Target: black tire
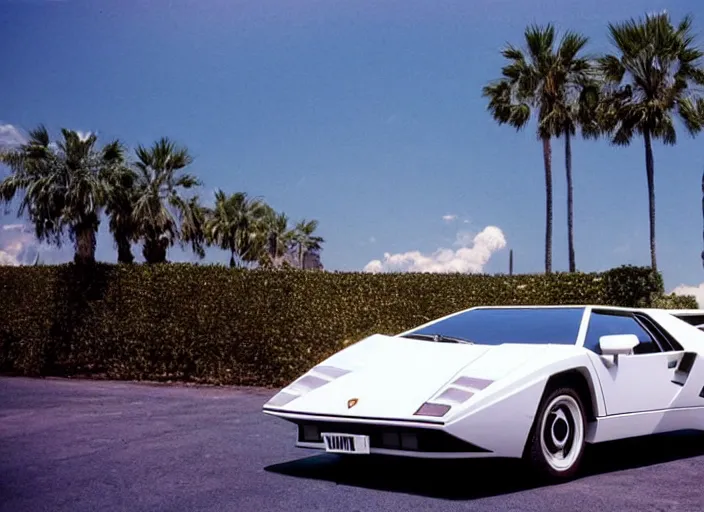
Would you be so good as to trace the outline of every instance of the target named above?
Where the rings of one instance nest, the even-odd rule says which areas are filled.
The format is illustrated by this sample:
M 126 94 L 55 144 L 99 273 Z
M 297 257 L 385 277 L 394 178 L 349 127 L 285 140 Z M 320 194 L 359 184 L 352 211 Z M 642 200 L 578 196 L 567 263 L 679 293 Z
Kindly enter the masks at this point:
M 538 408 L 524 454 L 524 459 L 537 474 L 539 480 L 564 481 L 572 478 L 578 473 L 585 449 L 586 425 L 585 407 L 580 396 L 574 389 L 566 387 L 547 390 Z M 562 460 L 558 455 L 561 447 L 564 455 Z

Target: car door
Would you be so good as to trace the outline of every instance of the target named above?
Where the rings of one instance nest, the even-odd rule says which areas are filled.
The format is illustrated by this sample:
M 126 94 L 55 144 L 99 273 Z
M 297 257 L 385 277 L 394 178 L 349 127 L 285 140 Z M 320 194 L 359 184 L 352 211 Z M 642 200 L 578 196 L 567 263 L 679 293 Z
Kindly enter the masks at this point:
M 675 346 L 658 330 L 656 325 L 645 316 L 623 311 L 593 309 L 590 315 L 584 343 L 584 347 L 596 354 L 592 359 L 602 388 L 607 415 L 611 415 L 667 409 L 671 406 L 683 389 L 683 383 L 678 370 L 685 354 L 681 347 Z M 599 349 L 599 337 L 613 334 L 632 334 L 637 336 L 640 343 L 635 347 L 633 355 L 619 355 L 616 362 L 613 356 L 604 356 Z

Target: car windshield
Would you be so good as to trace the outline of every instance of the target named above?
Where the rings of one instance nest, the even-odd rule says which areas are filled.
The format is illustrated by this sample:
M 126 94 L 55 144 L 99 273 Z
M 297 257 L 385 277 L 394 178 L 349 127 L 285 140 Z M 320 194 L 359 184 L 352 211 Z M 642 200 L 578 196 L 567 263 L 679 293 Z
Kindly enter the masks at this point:
M 429 325 L 408 332 L 403 336 L 424 335 L 431 339 L 429 335 L 440 335 L 435 341 L 442 341 L 443 337 L 472 342 L 477 344 L 496 345 L 506 343 L 529 344 L 575 344 L 585 308 L 573 307 L 564 308 L 498 308 L 474 309 L 454 315 Z

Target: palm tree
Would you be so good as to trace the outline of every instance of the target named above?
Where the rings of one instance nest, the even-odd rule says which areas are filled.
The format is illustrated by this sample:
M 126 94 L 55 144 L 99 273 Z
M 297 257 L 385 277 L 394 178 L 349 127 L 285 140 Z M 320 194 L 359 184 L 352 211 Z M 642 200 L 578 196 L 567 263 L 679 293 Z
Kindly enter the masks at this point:
M 285 255 L 291 246 L 293 241 L 295 232 L 289 228 L 289 218 L 284 212 L 277 213 L 270 225 L 269 234 L 268 255 L 275 261 Z
M 184 198 L 184 192 L 200 185 L 200 181 L 193 175 L 181 171 L 193 162 L 192 158 L 185 147 L 178 147 L 167 137 L 158 140 L 149 148 L 139 145 L 136 151 L 137 159 L 135 166 L 137 171 L 135 200 L 132 214 L 136 230 L 136 238 L 143 242 L 143 257 L 147 263 L 165 263 L 167 249 L 178 240 L 192 242 L 195 252 L 202 257 L 203 253 L 197 222 L 203 215 L 196 197 L 189 200 Z
M 0 200 L 8 205 L 21 191 L 25 192 L 19 204 L 17 215 L 21 216 L 26 212 L 35 228 L 35 234 L 39 241 L 46 241 L 58 246 L 62 246 L 62 231 L 58 225 L 59 212 L 62 205 L 55 203 L 56 199 L 62 199 L 49 187 L 47 182 L 52 173 L 55 159 L 54 152 L 50 146 L 51 141 L 45 126 L 40 126 L 29 132 L 28 141 L 16 148 L 0 152 L 0 161 L 10 168 L 11 174 L 0 183 Z
M 304 219 L 296 224 L 292 237 L 292 245 L 297 251 L 298 263 L 300 268 L 304 268 L 304 257 L 307 252 L 320 250 L 324 241 L 322 237 L 314 235 L 318 225 L 318 220 L 313 220 L 307 221 Z
M 616 145 L 629 145 L 636 134 L 642 136 L 644 141 L 647 184 L 648 188 L 651 266 L 657 271 L 655 224 L 654 160 L 651 140 L 658 139 L 667 145 L 676 145 L 677 137 L 674 121 L 675 113 L 683 120 L 686 128 L 693 135 L 701 129 L 702 121 L 697 113 L 701 107 L 703 99 L 696 87 L 704 85 L 704 71 L 701 66 L 702 51 L 694 45 L 694 38 L 691 31 L 692 17 L 686 16 L 676 28 L 672 23 L 668 14 L 648 15 L 642 20 L 631 19 L 620 24 L 609 24 L 610 38 L 618 53 L 600 57 L 599 66 L 605 80 L 604 119 L 606 129 L 611 135 L 612 143 Z
M 578 106 L 580 98 L 587 99 L 582 91 L 588 84 L 590 65 L 588 59 L 577 56 L 587 43 L 587 38 L 570 31 L 564 35 L 555 50 L 555 28 L 551 23 L 544 27 L 532 25 L 526 28 L 524 35 L 526 52 L 510 44 L 501 53 L 510 62 L 502 68 L 502 77 L 483 87 L 483 95 L 489 99 L 488 109 L 499 124 L 507 124 L 519 130 L 525 128 L 533 113 L 537 118 L 537 136 L 542 141 L 545 176 L 546 200 L 545 265 L 546 274 L 552 272 L 552 155 L 551 140 L 553 136 L 565 135 L 566 169 L 568 180 L 568 228 L 570 239 L 570 270 L 574 269 L 572 222 L 572 196 L 571 153 L 570 138 L 578 121 L 576 113 L 585 111 Z
M 258 250 L 260 255 L 259 262 L 261 266 L 279 266 L 282 262 L 282 258 L 288 253 L 292 246 L 293 241 L 294 231 L 289 228 L 289 218 L 284 212 L 277 212 L 269 205 L 264 206 L 265 211 L 258 225 L 258 238 L 261 246 Z
M 260 260 L 266 239 L 263 229 L 268 208 L 262 200 L 257 198 L 250 198 L 245 192 L 237 192 L 229 196 L 221 190 L 217 190 L 215 194 L 215 205 L 205 221 L 204 226 L 205 237 L 208 243 L 214 244 L 231 253 L 230 267 L 240 267 Z
M 576 265 L 574 241 L 574 212 L 571 141 L 579 128 L 584 138 L 597 138 L 601 133 L 597 112 L 598 112 L 600 83 L 595 76 L 595 68 L 591 59 L 577 56 L 587 43 L 587 38 L 574 33 L 567 33 L 563 39 L 556 54 L 556 67 L 561 70 L 562 92 L 552 111 L 547 114 L 544 123 L 555 137 L 564 137 L 565 165 L 567 192 L 568 261 L 569 272 L 576 272 Z
M 130 245 L 137 240 L 137 227 L 133 217 L 133 209 L 136 202 L 137 194 L 136 184 L 137 180 L 137 173 L 127 165 L 124 147 L 116 143 L 110 146 L 106 146 L 105 150 L 112 164 L 111 171 L 105 176 L 110 188 L 107 198 L 106 207 L 106 213 L 109 217 L 109 230 L 113 236 L 118 253 L 118 263 L 131 264 L 135 259 Z
M 210 210 L 202 205 L 198 196 L 193 196 L 185 202 L 183 207 L 178 208 L 179 217 L 181 229 L 180 232 L 180 244 L 183 248 L 186 244 L 190 244 L 192 250 L 199 258 L 203 258 L 205 254 L 204 246 L 208 244 L 205 234 L 205 229 L 207 220 Z
M 66 228 L 75 248 L 74 262 L 78 264 L 95 263 L 96 236 L 100 222 L 100 216 L 110 189 L 105 176 L 111 172 L 116 161 L 115 148 L 120 145 L 116 140 L 101 150 L 96 149 L 97 136 L 93 134 L 84 136 L 73 130 L 61 129 L 62 139 L 53 145 L 45 127 L 41 126 L 29 133 L 29 141 L 18 148 L 2 153 L 1 160 L 12 169 L 12 174 L 0 183 L 0 196 L 7 204 L 23 189 L 24 195 L 19 207 L 18 215 L 28 214 L 35 227 L 35 234 L 40 241 L 47 240 L 61 247 L 63 234 Z

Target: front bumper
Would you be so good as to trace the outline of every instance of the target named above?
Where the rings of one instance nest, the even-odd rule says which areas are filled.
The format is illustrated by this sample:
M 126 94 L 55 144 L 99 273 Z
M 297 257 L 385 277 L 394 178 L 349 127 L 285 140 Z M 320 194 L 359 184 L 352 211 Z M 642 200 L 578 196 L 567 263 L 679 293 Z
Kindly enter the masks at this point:
M 359 434 L 369 436 L 370 453 L 380 454 L 443 458 L 491 456 L 491 451 L 458 438 L 445 430 L 442 423 L 434 421 L 363 419 L 355 419 L 339 416 L 322 416 L 306 415 L 289 412 L 280 412 L 265 408 L 263 412 L 280 417 L 297 425 L 296 445 L 304 448 L 325 449 L 321 434 L 325 432 L 344 434 Z

